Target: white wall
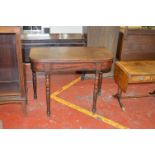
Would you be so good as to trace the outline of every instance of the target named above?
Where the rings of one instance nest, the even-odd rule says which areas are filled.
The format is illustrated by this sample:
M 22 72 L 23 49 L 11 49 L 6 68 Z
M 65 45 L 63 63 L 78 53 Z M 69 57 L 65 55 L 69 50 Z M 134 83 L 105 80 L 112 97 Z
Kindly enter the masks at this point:
M 50 26 L 50 33 L 82 33 L 82 26 Z

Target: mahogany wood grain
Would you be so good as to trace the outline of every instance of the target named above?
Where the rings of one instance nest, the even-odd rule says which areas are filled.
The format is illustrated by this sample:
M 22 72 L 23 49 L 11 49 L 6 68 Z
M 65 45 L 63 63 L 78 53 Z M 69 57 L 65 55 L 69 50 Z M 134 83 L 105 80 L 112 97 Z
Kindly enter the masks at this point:
M 112 54 L 105 48 L 83 47 L 41 47 L 39 48 L 32 48 L 30 54 L 31 62 L 35 62 L 52 63 L 60 63 L 58 62 L 65 63 L 70 63 L 75 62 L 73 63 L 79 62 L 77 63 L 84 62 L 98 62 L 111 60 L 112 56 Z

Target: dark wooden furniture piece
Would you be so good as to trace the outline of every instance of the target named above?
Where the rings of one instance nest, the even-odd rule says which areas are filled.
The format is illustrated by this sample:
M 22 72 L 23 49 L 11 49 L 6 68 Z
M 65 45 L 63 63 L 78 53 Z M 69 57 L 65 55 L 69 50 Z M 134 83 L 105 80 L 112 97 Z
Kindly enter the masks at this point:
M 24 103 L 25 106 L 26 104 L 26 86 L 23 68 L 22 57 L 20 34 L 20 27 L 0 27 L 0 102 L 1 104 L 8 103 L 15 103 L 17 102 Z
M 125 108 L 121 101 L 122 95 L 121 97 L 122 91 L 125 92 L 126 92 L 127 88 L 129 84 L 147 83 L 155 82 L 155 60 L 149 60 L 147 61 L 120 61 L 116 62 L 115 66 L 114 75 L 114 79 L 116 83 L 118 86 L 118 91 L 116 95 L 115 96 L 118 100 L 121 107 L 124 112 Z M 151 95 L 155 95 L 155 92 L 153 92 L 149 94 Z M 137 96 L 138 97 L 147 97 L 145 96 Z M 130 98 L 128 97 L 123 97 L 126 98 Z M 133 97 L 137 97 L 135 96 L 133 96 Z M 131 99 L 131 96 L 130 97 Z
M 34 98 L 37 98 L 37 93 L 36 76 L 36 72 L 44 72 L 45 74 L 46 93 L 47 109 L 47 114 L 50 115 L 50 92 L 51 94 L 50 87 L 50 74 L 56 72 L 61 71 L 65 72 L 80 71 L 95 71 L 96 73 L 94 88 L 93 101 L 93 106 L 92 111 L 95 112 L 96 110 L 96 106 L 97 94 L 99 94 L 101 90 L 102 78 L 102 73 L 109 72 L 111 68 L 112 62 L 112 54 L 105 48 L 99 48 L 79 47 L 48 47 L 46 48 L 32 48 L 30 52 L 31 70 L 32 68 L 33 76 L 34 96 Z
M 127 27 L 126 26 L 124 30 L 123 28 L 120 32 L 118 45 L 117 52 L 117 59 L 122 61 L 127 60 L 125 61 L 140 60 L 154 60 L 155 58 L 155 30 L 145 29 L 140 28 L 138 29 L 131 29 Z
M 22 42 L 23 61 L 25 63 L 30 63 L 29 56 L 31 47 L 63 47 L 80 46 L 86 46 L 86 38 L 81 34 L 62 34 L 58 33 L 60 34 L 24 34 L 21 36 Z

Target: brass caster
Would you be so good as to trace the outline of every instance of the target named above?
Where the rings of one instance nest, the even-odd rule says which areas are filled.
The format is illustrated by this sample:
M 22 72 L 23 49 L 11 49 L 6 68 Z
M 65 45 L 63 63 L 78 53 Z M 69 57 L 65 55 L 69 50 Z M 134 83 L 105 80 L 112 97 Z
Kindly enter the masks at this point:
M 124 113 L 125 111 L 125 107 L 124 106 L 121 108 Z

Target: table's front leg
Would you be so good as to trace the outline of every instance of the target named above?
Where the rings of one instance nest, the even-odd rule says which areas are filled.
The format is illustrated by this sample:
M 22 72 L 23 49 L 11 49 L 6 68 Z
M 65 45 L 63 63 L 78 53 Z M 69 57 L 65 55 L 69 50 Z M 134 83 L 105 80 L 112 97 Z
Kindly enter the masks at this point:
M 47 114 L 49 117 L 51 113 L 50 108 L 50 72 L 45 72 L 45 80 L 46 92 L 46 96 L 47 110 Z
M 95 76 L 94 88 L 93 97 L 93 103 L 92 112 L 95 113 L 96 111 L 96 105 L 97 99 L 99 88 L 100 75 L 100 71 L 97 70 Z

